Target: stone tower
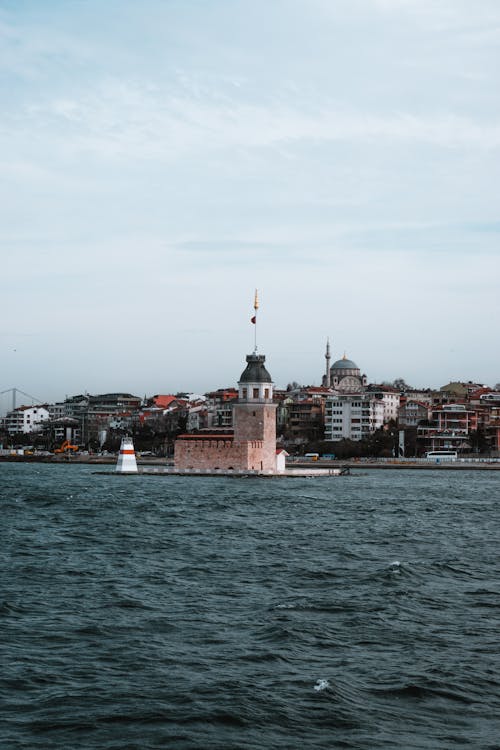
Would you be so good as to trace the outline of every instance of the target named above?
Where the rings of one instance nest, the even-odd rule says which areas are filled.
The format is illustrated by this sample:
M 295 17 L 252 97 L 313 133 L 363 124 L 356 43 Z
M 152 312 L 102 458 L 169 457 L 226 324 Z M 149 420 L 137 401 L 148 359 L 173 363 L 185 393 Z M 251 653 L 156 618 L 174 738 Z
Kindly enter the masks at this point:
M 271 377 L 265 366 L 265 356 L 254 353 L 246 356 L 247 365 L 238 382 L 239 392 L 238 400 L 233 409 L 234 443 L 238 444 L 251 442 L 260 454 L 260 465 L 256 469 L 267 472 L 276 470 L 276 406 L 273 402 L 273 385 Z

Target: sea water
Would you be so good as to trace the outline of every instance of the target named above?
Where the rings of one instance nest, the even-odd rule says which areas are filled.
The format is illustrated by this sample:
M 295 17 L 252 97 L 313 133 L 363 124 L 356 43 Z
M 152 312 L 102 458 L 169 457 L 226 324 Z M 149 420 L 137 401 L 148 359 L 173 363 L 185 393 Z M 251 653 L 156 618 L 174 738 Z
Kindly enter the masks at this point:
M 0 465 L 0 654 L 0 748 L 78 750 L 173 748 L 231 749 L 312 748 L 407 749 L 500 748 L 500 585 L 499 472 L 359 470 L 349 477 L 305 479 L 207 478 L 103 475 L 91 467 L 5 464 Z

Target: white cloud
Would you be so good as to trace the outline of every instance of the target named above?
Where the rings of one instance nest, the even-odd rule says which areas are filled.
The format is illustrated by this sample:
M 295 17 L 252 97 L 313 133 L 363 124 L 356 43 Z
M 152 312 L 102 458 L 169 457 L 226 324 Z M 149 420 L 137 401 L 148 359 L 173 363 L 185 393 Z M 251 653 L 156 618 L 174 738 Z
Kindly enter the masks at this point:
M 40 142 L 58 140 L 61 151 L 67 159 L 78 158 L 83 152 L 111 159 L 179 159 L 186 155 L 215 150 L 288 147 L 301 140 L 315 143 L 356 142 L 419 144 L 448 148 L 497 149 L 500 145 L 500 121 L 477 121 L 469 117 L 445 111 L 421 114 L 401 111 L 382 113 L 355 111 L 326 102 L 316 105 L 313 112 L 308 108 L 282 102 L 272 106 L 260 106 L 226 98 L 223 102 L 210 101 L 210 96 L 190 98 L 138 82 L 111 81 L 100 85 L 96 91 L 84 93 L 77 99 L 66 98 L 29 105 L 23 116 L 11 118 L 10 126 L 4 121 L 4 137 L 11 142 L 33 137 Z

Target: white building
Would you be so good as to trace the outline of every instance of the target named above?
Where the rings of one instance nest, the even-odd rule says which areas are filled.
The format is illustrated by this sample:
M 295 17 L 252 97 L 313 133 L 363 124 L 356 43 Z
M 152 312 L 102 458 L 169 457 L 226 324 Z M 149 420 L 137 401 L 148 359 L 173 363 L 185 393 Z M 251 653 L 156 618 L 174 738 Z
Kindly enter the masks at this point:
M 383 403 L 384 411 L 384 422 L 387 423 L 391 420 L 397 421 L 398 417 L 400 405 L 400 396 L 398 392 L 389 388 L 379 389 L 370 385 L 368 392 L 368 394 L 377 398 Z
M 369 393 L 359 393 L 355 394 L 340 394 L 329 397 L 326 402 L 325 421 L 325 441 L 339 441 L 345 439 L 356 441 L 361 440 L 384 425 L 384 405 L 383 400 Z
M 4 420 L 5 426 L 9 434 L 24 433 L 31 433 L 38 432 L 42 429 L 42 424 L 50 419 L 49 409 L 45 406 L 21 406 L 7 414 Z

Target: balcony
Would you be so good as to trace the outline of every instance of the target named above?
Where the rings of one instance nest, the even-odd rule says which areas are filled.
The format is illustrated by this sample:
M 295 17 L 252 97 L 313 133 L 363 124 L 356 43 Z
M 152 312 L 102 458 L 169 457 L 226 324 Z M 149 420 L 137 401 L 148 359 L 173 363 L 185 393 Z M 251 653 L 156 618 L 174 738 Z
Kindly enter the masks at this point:
M 422 427 L 418 427 L 418 437 L 424 437 L 449 438 L 453 437 L 462 438 L 467 438 L 469 434 L 468 430 L 450 430 L 435 428 Z

